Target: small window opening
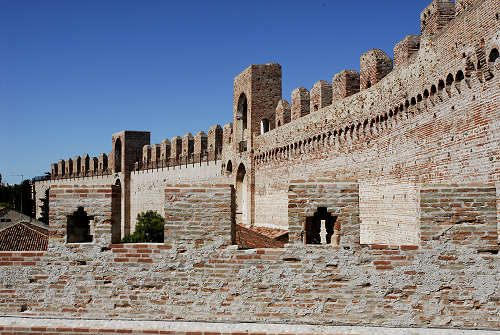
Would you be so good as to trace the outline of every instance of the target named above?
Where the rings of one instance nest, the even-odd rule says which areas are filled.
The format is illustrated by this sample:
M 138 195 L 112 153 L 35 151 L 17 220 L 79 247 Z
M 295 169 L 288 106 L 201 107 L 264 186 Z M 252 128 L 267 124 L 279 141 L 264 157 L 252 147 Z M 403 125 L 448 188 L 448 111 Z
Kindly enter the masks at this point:
M 499 57 L 499 51 L 495 48 L 491 50 L 489 57 L 489 62 L 491 63 L 495 63 Z
M 316 211 L 312 217 L 306 217 L 304 242 L 307 244 L 333 244 L 338 244 L 337 235 L 338 231 L 336 232 L 334 228 L 338 217 L 337 216 L 333 216 L 328 212 L 326 207 L 318 207 L 317 211 Z M 335 238 L 331 239 L 333 235 Z
M 281 121 L 278 121 L 278 124 L 277 124 L 279 128 L 281 125 Z
M 78 207 L 77 211 L 72 214 L 67 216 L 67 243 L 81 243 L 92 242 L 92 236 L 90 232 L 90 220 L 94 220 L 92 216 L 88 216 L 83 207 Z
M 445 85 L 443 80 L 439 80 L 438 86 L 438 90 L 440 91 L 444 89 Z
M 450 72 L 450 74 L 448 74 L 446 81 L 446 85 L 448 88 L 453 84 L 454 80 L 453 76 Z
M 242 120 L 242 123 L 243 129 L 247 129 L 247 99 L 244 93 L 242 93 L 239 98 L 238 104 L 237 117 L 238 120 Z
M 455 81 L 458 82 L 462 82 L 460 81 L 464 80 L 464 73 L 460 70 L 459 70 L 456 75 Z
M 437 86 L 433 85 L 431 87 L 431 96 L 435 94 L 437 92 L 436 87 Z
M 371 81 L 367 81 L 366 86 L 366 88 L 370 88 L 372 85 L 371 86 Z
M 268 119 L 264 119 L 262 120 L 261 121 L 261 134 L 263 134 L 269 131 L 270 130 L 270 126 L 269 121 Z
M 316 104 L 314 106 L 314 111 L 318 111 L 319 110 L 319 106 L 320 105 Z

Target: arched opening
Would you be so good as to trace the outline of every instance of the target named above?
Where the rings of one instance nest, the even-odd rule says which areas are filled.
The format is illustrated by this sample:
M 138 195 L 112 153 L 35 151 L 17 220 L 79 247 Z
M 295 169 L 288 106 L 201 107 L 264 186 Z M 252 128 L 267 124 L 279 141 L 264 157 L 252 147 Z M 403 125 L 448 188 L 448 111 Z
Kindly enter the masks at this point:
M 248 198 L 248 178 L 244 164 L 240 164 L 237 171 L 236 180 L 236 206 L 235 210 L 236 218 L 236 223 L 238 224 L 249 225 L 248 206 L 249 203 Z
M 242 129 L 247 129 L 247 107 L 248 109 L 246 94 L 242 93 L 239 98 L 238 103 L 237 115 L 237 119 L 242 121 Z
M 232 164 L 231 160 L 229 160 L 226 166 L 225 173 L 226 171 L 226 175 L 230 176 L 231 175 L 233 170 L 232 165 Z
M 372 85 L 371 86 L 371 81 L 367 81 L 366 86 L 367 89 L 371 87 Z
M 262 119 L 261 122 L 261 134 L 263 134 L 269 131 L 270 129 L 270 124 L 268 119 Z
M 338 217 L 337 216 L 333 216 L 328 212 L 326 207 L 318 207 L 317 211 L 315 212 L 313 216 L 306 218 L 304 233 L 306 235 L 303 237 L 306 244 L 333 244 L 338 245 L 339 241 L 338 240 L 339 235 L 338 232 L 339 229 L 335 229 L 335 223 Z
M 90 230 L 90 220 L 93 220 L 93 217 L 88 216 L 83 207 L 78 207 L 77 211 L 72 214 L 67 216 L 67 243 L 81 243 L 92 242 L 93 235 L 92 237 Z
M 441 91 L 444 89 L 445 85 L 444 81 L 443 80 L 439 80 L 438 85 L 438 90 Z
M 491 63 L 495 63 L 499 57 L 499 53 L 498 49 L 495 48 L 491 50 L 488 60 Z
M 114 154 L 114 160 L 113 158 L 114 166 L 114 172 L 121 172 L 121 168 L 122 152 L 122 146 L 121 139 L 119 138 L 115 141 Z
M 426 100 L 429 96 L 429 92 L 426 88 L 424 91 L 424 95 L 423 95 Z
M 122 210 L 121 201 L 121 183 L 118 178 L 115 183 L 112 187 L 112 243 L 119 243 L 121 239 L 121 214 Z
M 453 75 L 450 73 L 449 73 L 446 79 L 446 85 L 448 89 L 450 88 L 454 81 Z
M 459 70 L 456 75 L 455 81 L 458 83 L 462 81 L 463 79 L 464 81 L 464 73 L 460 70 Z

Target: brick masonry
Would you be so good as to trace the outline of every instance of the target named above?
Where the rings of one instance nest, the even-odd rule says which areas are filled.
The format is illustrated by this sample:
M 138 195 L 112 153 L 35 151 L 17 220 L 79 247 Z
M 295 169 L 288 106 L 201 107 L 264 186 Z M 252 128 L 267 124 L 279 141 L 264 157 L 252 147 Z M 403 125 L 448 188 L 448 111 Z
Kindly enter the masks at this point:
M 146 319 L 204 321 L 373 326 L 496 330 L 500 329 L 498 275 L 500 215 L 499 185 L 500 143 L 500 65 L 494 51 L 499 49 L 500 35 L 498 28 L 500 4 L 497 0 L 457 1 L 435 0 L 422 13 L 422 35 L 406 38 L 395 47 L 395 70 L 391 58 L 377 50 L 369 50 L 360 58 L 360 74 L 349 70 L 334 76 L 333 83 L 319 81 L 310 91 L 302 87 L 291 92 L 290 123 L 281 90 L 281 68 L 280 64 L 251 65 L 234 79 L 233 122 L 222 127 L 222 150 L 190 157 L 196 143 L 185 142 L 186 155 L 182 155 L 182 138 L 172 137 L 168 162 L 167 147 L 160 147 L 160 165 L 150 157 L 149 147 L 157 154 L 147 132 L 121 132 L 113 135 L 113 149 L 109 157 L 89 158 L 89 168 L 69 169 L 69 158 L 53 165 L 54 179 L 34 186 L 38 195 L 48 186 L 51 194 L 49 249 L 40 255 L 26 256 L 5 253 L 0 279 L 0 313 L 18 316 L 66 318 Z M 116 213 L 121 212 L 121 235 L 131 231 L 135 214 L 150 208 L 166 215 L 165 244 L 111 244 Z M 236 222 L 250 229 L 258 226 L 288 230 L 290 241 L 282 248 L 240 250 L 234 243 Z M 303 244 L 304 224 L 321 206 L 337 218 L 334 226 L 338 239 L 334 245 Z M 93 242 L 69 244 L 64 242 L 67 217 L 80 205 L 93 217 Z M 114 209 L 113 190 L 118 180 L 122 184 L 120 211 Z M 207 143 L 217 143 L 216 132 L 208 132 Z M 270 131 L 261 134 L 261 121 L 269 121 Z M 21 266 L 24 260 L 34 258 L 35 265 Z M 204 151 L 201 136 L 196 150 Z
M 62 335 L 105 334 L 157 334 L 180 335 L 280 335 L 308 335 L 312 334 L 339 335 L 405 335 L 410 333 L 414 335 L 493 335 L 498 333 L 493 331 L 475 330 L 462 330 L 458 334 L 456 330 L 409 328 L 403 328 L 399 329 L 379 327 L 364 327 L 348 326 L 344 327 L 330 326 L 298 325 L 239 323 L 179 322 L 152 321 L 84 320 L 67 320 L 26 318 L 0 317 L 0 329 L 4 335 L 24 334 L 35 335 L 48 335 L 55 334 Z

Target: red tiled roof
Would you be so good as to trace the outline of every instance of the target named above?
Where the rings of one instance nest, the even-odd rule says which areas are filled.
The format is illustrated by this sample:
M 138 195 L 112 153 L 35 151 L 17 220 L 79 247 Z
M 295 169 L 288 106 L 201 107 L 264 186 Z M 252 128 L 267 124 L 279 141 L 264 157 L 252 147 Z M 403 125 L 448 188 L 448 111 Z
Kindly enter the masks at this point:
M 237 244 L 242 248 L 283 248 L 284 244 L 288 242 L 288 232 L 284 230 L 268 228 L 258 227 L 254 227 L 248 228 L 238 224 L 236 226 L 236 236 Z
M 0 231 L 0 251 L 32 251 L 47 250 L 48 240 L 48 230 L 28 223 L 21 222 Z

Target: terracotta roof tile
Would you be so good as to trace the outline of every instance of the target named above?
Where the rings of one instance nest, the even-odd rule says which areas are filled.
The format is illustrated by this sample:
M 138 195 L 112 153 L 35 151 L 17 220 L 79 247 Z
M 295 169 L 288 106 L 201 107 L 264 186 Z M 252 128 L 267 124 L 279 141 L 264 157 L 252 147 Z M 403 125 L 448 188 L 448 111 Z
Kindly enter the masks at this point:
M 29 223 L 18 223 L 0 231 L 0 251 L 28 251 L 47 250 L 48 240 L 48 230 L 38 226 L 33 225 Z

